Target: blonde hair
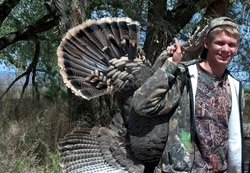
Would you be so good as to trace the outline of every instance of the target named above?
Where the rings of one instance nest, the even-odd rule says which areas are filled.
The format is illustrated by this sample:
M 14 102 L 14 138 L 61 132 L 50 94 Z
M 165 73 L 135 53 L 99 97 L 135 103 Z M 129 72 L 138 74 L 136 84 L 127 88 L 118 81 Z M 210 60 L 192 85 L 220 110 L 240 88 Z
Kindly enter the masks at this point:
M 235 27 L 227 25 L 224 26 L 220 26 L 215 28 L 208 33 L 206 37 L 210 40 L 212 39 L 218 34 L 222 32 L 225 32 L 228 36 L 237 38 L 238 43 L 240 38 L 240 34 L 239 32 Z

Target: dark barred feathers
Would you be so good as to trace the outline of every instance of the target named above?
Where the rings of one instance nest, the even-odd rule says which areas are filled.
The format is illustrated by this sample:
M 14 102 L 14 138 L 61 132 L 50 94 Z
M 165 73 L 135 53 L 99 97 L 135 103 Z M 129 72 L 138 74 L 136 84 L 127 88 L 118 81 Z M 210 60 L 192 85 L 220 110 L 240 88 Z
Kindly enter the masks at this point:
M 102 127 L 94 127 L 90 129 L 77 130 L 67 135 L 59 140 L 58 145 L 60 157 L 60 161 L 63 172 L 68 173 L 133 173 L 143 173 L 145 167 L 136 159 L 135 159 L 126 143 L 128 144 L 124 135 L 127 133 L 125 128 L 122 128 L 121 120 L 121 116 L 119 114 L 112 120 L 114 121 L 112 127 L 108 128 Z
M 58 63 L 61 69 L 61 74 L 66 85 L 77 95 L 89 100 L 89 99 L 114 92 L 120 91 L 123 88 L 136 80 L 134 73 L 141 69 L 141 66 L 150 66 L 149 60 L 147 61 L 143 52 L 139 45 L 140 27 L 139 23 L 127 18 L 103 18 L 98 20 L 88 20 L 84 23 L 69 30 L 62 40 L 57 52 L 58 58 Z

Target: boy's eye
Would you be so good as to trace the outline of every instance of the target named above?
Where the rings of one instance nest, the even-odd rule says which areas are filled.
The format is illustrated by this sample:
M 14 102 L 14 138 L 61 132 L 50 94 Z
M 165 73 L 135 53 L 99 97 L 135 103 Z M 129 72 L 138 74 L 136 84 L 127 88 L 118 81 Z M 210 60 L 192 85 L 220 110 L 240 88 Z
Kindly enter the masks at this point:
M 236 47 L 237 45 L 233 43 L 232 43 L 227 46 L 231 47 Z
M 238 46 L 234 43 L 227 43 L 229 44 L 222 42 L 215 42 L 216 45 L 222 46 L 226 44 L 230 47 L 235 47 Z
M 218 42 L 214 43 L 220 46 L 224 45 L 224 43 L 222 42 Z

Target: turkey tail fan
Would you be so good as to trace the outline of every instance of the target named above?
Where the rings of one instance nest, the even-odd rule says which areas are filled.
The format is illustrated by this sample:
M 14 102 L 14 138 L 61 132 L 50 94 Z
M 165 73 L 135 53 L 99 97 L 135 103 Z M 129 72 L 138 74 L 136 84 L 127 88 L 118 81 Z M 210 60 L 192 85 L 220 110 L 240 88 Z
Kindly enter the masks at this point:
M 114 130 L 103 127 L 94 127 L 91 129 L 78 130 L 71 133 L 67 135 L 59 141 L 58 145 L 62 170 L 67 173 L 83 172 L 86 173 L 98 172 L 131 173 L 129 172 L 138 173 L 143 173 L 145 167 L 133 157 L 128 147 L 126 147 L 126 140 L 123 135 L 126 129 L 119 125 Z M 118 118 L 114 123 L 116 123 L 122 119 Z M 121 129 L 116 132 L 117 129 Z
M 131 83 L 136 77 L 132 74 L 136 71 L 143 65 L 150 66 L 149 62 L 146 58 L 138 44 L 139 44 L 140 27 L 139 23 L 127 18 L 103 18 L 99 20 L 88 20 L 80 25 L 73 28 L 68 31 L 62 40 L 57 50 L 58 59 L 58 63 L 61 69 L 60 72 L 66 85 L 77 95 L 89 100 L 89 99 L 117 91 L 123 87 L 128 83 Z

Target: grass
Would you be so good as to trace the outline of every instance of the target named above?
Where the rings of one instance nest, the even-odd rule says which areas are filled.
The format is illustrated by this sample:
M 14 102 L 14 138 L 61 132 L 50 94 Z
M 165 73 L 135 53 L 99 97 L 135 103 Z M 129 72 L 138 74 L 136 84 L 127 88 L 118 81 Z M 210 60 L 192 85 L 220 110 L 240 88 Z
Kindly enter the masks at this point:
M 57 140 L 71 130 L 68 123 L 68 119 L 65 113 L 65 107 L 64 100 L 58 101 L 57 103 L 53 103 L 45 99 L 33 100 L 29 94 L 26 94 L 17 109 L 18 102 L 18 91 L 11 91 L 4 99 L 0 101 L 1 112 L 0 113 L 0 172 L 11 173 L 13 172 L 18 173 L 36 173 L 43 172 L 54 173 L 61 172 L 61 169 L 59 165 L 59 156 L 57 150 Z
M 69 115 L 68 102 L 65 97 L 59 94 L 52 94 L 44 90 L 39 100 L 32 99 L 32 92 L 27 91 L 19 103 L 20 92 L 20 88 L 14 88 L 5 96 L 3 100 L 0 100 L 0 109 L 1 107 L 0 116 L 0 172 L 9 173 L 57 173 L 62 171 L 59 165 L 59 157 L 57 149 L 57 140 L 74 129 L 82 127 L 91 127 L 97 124 L 104 125 L 111 120 L 110 111 L 105 102 L 100 99 L 85 103 L 85 108 L 81 107 L 75 110 L 83 110 L 79 119 L 69 120 L 68 113 Z M 76 102 L 87 102 L 82 99 Z M 0 96 L 4 89 L 0 88 Z

